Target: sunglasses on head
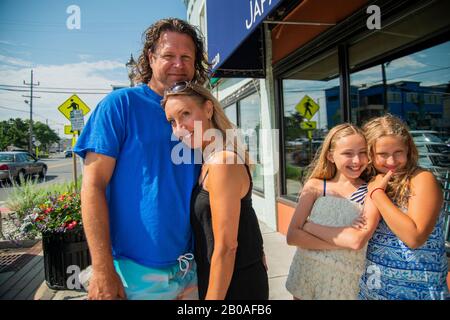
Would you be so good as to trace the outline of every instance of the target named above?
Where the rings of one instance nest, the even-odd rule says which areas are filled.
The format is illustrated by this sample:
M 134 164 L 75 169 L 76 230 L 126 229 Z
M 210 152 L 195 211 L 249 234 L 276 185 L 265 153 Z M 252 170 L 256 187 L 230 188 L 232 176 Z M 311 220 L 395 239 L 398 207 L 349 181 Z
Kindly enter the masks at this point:
M 193 93 L 202 97 L 207 100 L 211 100 L 210 99 L 207 94 L 201 91 L 200 87 L 190 81 L 179 81 L 181 82 L 176 82 L 173 86 L 166 90 L 165 91 L 165 95 L 176 94 L 182 93 L 188 90 L 189 90 Z
M 190 89 L 196 91 L 193 87 L 190 81 L 179 81 L 181 82 L 177 82 L 171 87 L 164 92 L 167 94 L 175 93 L 180 93 L 185 91 L 186 89 Z

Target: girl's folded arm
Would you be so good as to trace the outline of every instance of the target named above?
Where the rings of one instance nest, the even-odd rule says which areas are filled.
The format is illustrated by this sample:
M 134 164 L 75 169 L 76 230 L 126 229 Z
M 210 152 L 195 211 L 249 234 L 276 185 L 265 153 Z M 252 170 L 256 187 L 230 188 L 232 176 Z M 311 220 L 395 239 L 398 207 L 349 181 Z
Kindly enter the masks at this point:
M 311 212 L 314 203 L 318 196 L 319 191 L 317 189 L 315 179 L 310 179 L 304 186 L 302 191 L 296 208 L 288 229 L 286 240 L 289 245 L 297 246 L 304 249 L 327 250 L 338 249 L 340 248 L 323 240 L 322 240 L 307 232 L 303 228 L 304 225 Z
M 331 244 L 344 248 L 359 250 L 364 247 L 373 234 L 378 224 L 380 217 L 378 210 L 368 196 L 367 198 L 366 196 L 365 203 L 361 217 L 354 221 L 353 226 L 339 227 L 326 226 L 310 222 L 307 222 L 304 227 L 304 230 L 325 241 Z

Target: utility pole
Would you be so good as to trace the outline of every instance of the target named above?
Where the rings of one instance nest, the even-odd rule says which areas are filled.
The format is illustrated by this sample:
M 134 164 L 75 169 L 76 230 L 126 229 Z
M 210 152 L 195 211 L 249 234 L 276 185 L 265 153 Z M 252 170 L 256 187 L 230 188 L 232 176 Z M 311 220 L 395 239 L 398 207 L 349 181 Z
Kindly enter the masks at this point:
M 30 107 L 30 116 L 29 135 L 29 143 L 28 150 L 31 154 L 32 153 L 33 145 L 33 121 L 32 117 L 33 109 L 33 98 L 39 98 L 41 97 L 33 96 L 33 86 L 38 86 L 40 85 L 39 81 L 36 85 L 33 81 L 33 70 L 31 70 L 31 81 L 29 84 L 24 81 L 26 80 L 23 81 L 24 85 L 29 85 L 30 87 L 30 96 L 24 96 L 23 94 L 23 97 L 29 97 L 30 99 L 29 103 Z M 25 100 L 26 104 L 27 103 L 29 101 Z
M 57 128 L 57 134 L 59 139 L 58 142 L 58 154 L 61 150 L 61 143 L 60 134 L 60 130 L 61 129 Z

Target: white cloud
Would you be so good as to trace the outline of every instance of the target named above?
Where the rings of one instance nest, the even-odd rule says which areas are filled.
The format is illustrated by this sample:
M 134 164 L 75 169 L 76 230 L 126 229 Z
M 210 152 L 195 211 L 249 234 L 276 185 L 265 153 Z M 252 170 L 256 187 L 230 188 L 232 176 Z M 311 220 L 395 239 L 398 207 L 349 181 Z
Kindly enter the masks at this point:
M 88 54 L 78 54 L 78 56 L 80 59 L 81 60 L 88 60 L 92 58 L 92 55 Z
M 362 75 L 357 77 L 351 78 L 351 85 L 354 86 L 364 86 L 369 87 L 373 85 L 381 84 L 383 82 L 382 81 L 381 77 L 377 76 L 366 75 Z
M 388 67 L 387 65 L 387 70 L 394 71 L 394 70 L 403 69 L 408 69 L 421 68 L 426 67 L 426 65 L 414 59 L 410 56 L 406 56 L 399 59 L 393 61 Z
M 78 93 L 74 90 L 63 90 L 69 93 L 55 93 L 33 92 L 33 96 L 39 96 L 40 98 L 33 99 L 33 119 L 45 123 L 47 118 L 49 126 L 55 130 L 59 129 L 60 135 L 63 136 L 64 123 L 69 125 L 69 121 L 56 109 L 72 95 L 72 91 L 78 95 L 90 108 L 91 112 L 85 117 L 86 122 L 92 111 L 111 89 L 111 85 L 128 85 L 127 71 L 123 62 L 104 60 L 92 62 L 84 62 L 60 65 L 38 65 L 33 67 L 34 73 L 34 83 L 40 82 L 40 86 L 35 86 L 35 90 L 49 91 L 44 87 L 65 88 L 106 89 L 105 94 L 86 94 Z M 25 104 L 23 100 L 31 100 L 21 95 L 30 95 L 30 92 L 17 92 L 0 90 L 0 120 L 5 120 L 14 117 L 28 118 L 29 105 Z M 0 64 L 0 83 L 15 86 L 22 86 L 24 80 L 30 84 L 30 68 L 24 62 L 21 66 L 17 60 L 15 66 Z M 0 56 L 0 62 L 13 61 L 11 57 Z M 21 110 L 23 112 L 8 110 L 3 107 Z M 99 92 L 99 90 L 91 90 L 91 92 Z
M 0 63 L 2 63 L 15 66 L 24 67 L 31 67 L 32 65 L 33 64 L 29 61 L 27 61 L 20 59 L 12 57 L 4 56 L 5 55 L 0 55 Z
M 15 45 L 13 42 L 9 41 L 0 40 L 0 44 L 3 45 Z

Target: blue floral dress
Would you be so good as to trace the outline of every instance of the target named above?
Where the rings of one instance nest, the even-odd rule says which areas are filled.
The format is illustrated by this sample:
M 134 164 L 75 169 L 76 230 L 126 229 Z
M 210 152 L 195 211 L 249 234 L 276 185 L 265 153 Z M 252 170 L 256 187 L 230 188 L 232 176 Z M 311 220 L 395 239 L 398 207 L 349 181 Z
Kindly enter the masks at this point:
M 360 280 L 360 290 L 358 298 L 362 300 L 442 300 L 450 298 L 446 281 L 448 266 L 445 250 L 444 221 L 444 212 L 442 211 L 432 232 L 425 243 L 417 249 L 409 249 L 390 229 L 382 219 L 368 244 L 365 271 Z

